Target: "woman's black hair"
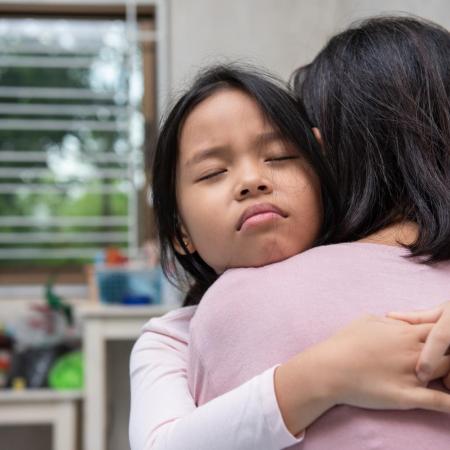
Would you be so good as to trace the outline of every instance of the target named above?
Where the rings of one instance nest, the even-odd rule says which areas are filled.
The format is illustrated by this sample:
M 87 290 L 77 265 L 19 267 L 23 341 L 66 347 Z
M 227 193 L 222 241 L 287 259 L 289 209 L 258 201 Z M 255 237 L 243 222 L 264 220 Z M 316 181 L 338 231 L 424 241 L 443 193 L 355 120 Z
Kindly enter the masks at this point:
M 321 130 L 324 150 L 337 182 L 339 199 L 337 224 L 332 241 L 352 241 L 360 239 L 399 221 L 412 221 L 418 225 L 418 240 L 409 246 L 412 256 L 423 256 L 426 262 L 450 260 L 450 35 L 448 31 L 432 23 L 409 17 L 380 17 L 367 20 L 333 37 L 310 65 L 297 69 L 292 78 L 292 85 L 297 96 L 302 99 L 310 121 Z
M 247 94 L 255 100 L 270 123 L 277 129 L 285 139 L 293 144 L 312 167 L 321 182 L 322 198 L 324 212 L 322 231 L 318 243 L 327 238 L 327 234 L 333 227 L 335 191 L 331 175 L 323 158 L 319 147 L 312 133 L 311 127 L 300 104 L 279 81 L 268 75 L 254 69 L 239 67 L 232 65 L 220 65 L 208 69 L 200 74 L 189 90 L 182 96 L 171 110 L 160 131 L 153 162 L 152 184 L 154 213 L 161 247 L 161 262 L 166 274 L 178 283 L 189 281 L 190 289 L 183 305 L 197 304 L 205 291 L 216 279 L 217 275 L 211 267 L 207 265 L 197 253 L 190 254 L 183 241 L 180 227 L 176 193 L 177 164 L 180 132 L 185 120 L 195 106 L 219 90 L 229 88 L 238 89 Z M 175 259 L 188 275 L 186 279 L 179 271 L 173 274 Z M 184 256 L 175 250 L 175 241 L 185 252 Z

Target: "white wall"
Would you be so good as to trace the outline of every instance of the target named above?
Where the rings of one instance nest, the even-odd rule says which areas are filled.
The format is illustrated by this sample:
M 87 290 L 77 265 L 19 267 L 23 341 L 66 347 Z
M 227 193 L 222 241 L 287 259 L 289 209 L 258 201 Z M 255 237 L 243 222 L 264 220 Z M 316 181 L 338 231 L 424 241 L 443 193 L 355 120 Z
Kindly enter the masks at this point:
M 170 0 L 170 22 L 171 50 L 170 59 L 172 78 L 172 87 L 175 92 L 183 88 L 200 67 L 226 58 L 233 60 L 238 59 L 260 65 L 286 79 L 295 68 L 310 61 L 331 35 L 344 28 L 355 19 L 385 12 L 406 12 L 431 19 L 450 29 L 450 0 L 444 0 L 246 0 Z

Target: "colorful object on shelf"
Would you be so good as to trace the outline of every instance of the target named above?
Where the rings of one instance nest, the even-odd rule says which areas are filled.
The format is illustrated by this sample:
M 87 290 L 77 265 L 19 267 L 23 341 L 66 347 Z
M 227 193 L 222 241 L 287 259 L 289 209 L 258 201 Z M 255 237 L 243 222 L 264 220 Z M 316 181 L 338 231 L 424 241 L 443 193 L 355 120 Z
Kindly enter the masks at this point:
M 52 388 L 58 390 L 66 390 L 81 389 L 83 388 L 84 368 L 82 352 L 76 351 L 61 356 L 54 364 L 49 373 L 48 380 L 48 385 Z
M 23 377 L 14 377 L 12 380 L 11 386 L 13 390 L 18 390 L 16 391 L 23 390 L 26 388 L 26 379 Z
M 110 247 L 105 250 L 105 261 L 106 265 L 111 266 L 116 266 L 124 264 L 128 261 L 128 259 L 125 255 L 124 256 L 120 250 L 114 247 Z
M 0 325 L 0 388 L 6 387 L 7 383 L 11 365 L 11 355 L 13 348 L 13 340 L 6 332 L 2 325 Z
M 67 322 L 67 325 L 72 326 L 74 322 L 73 319 L 72 308 L 69 304 L 65 303 L 63 299 L 54 292 L 52 280 L 49 280 L 46 285 L 46 298 L 47 304 L 50 310 L 57 312 L 61 312 L 64 316 Z
M 100 299 L 103 303 L 114 304 L 135 304 L 153 304 L 160 303 L 161 283 L 161 269 L 158 267 L 152 267 L 126 265 L 119 267 L 96 267 L 95 272 L 96 280 Z
M 0 355 L 0 388 L 2 388 L 6 387 L 10 368 L 10 360 L 9 356 L 7 357 L 4 355 Z
M 8 384 L 13 388 L 16 379 L 23 379 L 27 388 L 44 388 L 48 386 L 47 381 L 49 372 L 59 357 L 67 353 L 69 347 L 62 345 L 46 345 L 39 347 L 30 347 L 15 351 L 11 361 L 10 375 Z
M 151 299 L 149 296 L 145 295 L 126 295 L 126 296 L 122 298 L 122 304 L 127 305 L 146 305 L 151 303 Z
M 98 298 L 102 303 L 113 304 L 136 305 L 161 304 L 162 281 L 163 277 L 159 261 L 158 245 L 148 241 L 143 247 L 132 252 L 134 258 L 128 259 L 119 248 L 110 247 L 95 255 L 93 270 L 90 271 L 91 289 L 94 298 Z

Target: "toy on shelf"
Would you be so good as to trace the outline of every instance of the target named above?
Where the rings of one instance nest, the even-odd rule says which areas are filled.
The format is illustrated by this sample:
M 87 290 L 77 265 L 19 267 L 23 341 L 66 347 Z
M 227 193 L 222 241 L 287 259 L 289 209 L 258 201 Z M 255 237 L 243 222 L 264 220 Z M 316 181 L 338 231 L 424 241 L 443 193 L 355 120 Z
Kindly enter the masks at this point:
M 54 389 L 60 390 L 83 389 L 83 376 L 84 370 L 83 357 L 81 351 L 75 351 L 66 354 L 58 358 L 50 370 L 48 378 L 48 385 Z
M 74 324 L 72 308 L 68 303 L 64 302 L 64 300 L 54 292 L 52 281 L 49 280 L 46 285 L 46 299 L 49 310 L 62 313 L 66 321 L 68 326 L 73 326 Z
M 53 281 L 51 278 L 45 286 L 45 302 L 32 304 L 27 312 L 19 317 L 13 328 L 13 333 L 15 341 L 11 362 L 11 366 L 7 384 L 14 389 L 25 388 L 43 388 L 48 386 L 48 373 L 55 362 L 63 355 L 80 348 L 80 338 L 75 327 L 72 306 L 54 291 Z
M 11 357 L 13 346 L 13 341 L 12 337 L 8 334 L 3 326 L 0 326 L 0 388 L 4 388 L 7 383 L 10 370 L 11 362 Z

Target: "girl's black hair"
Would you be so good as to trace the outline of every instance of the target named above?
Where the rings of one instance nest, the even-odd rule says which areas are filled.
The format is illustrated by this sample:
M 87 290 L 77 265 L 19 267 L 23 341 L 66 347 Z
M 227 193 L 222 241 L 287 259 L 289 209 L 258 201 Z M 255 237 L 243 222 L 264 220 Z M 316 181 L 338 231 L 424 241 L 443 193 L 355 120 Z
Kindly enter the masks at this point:
M 179 150 L 179 135 L 184 122 L 195 106 L 219 90 L 229 88 L 238 89 L 247 94 L 255 100 L 268 120 L 282 135 L 285 139 L 293 144 L 312 167 L 319 178 L 321 185 L 324 214 L 322 231 L 319 242 L 326 239 L 333 226 L 335 191 L 331 175 L 323 158 L 319 147 L 312 133 L 311 127 L 300 104 L 279 81 L 254 69 L 238 67 L 233 65 L 221 65 L 208 69 L 199 75 L 194 83 L 172 108 L 161 129 L 156 147 L 153 163 L 152 183 L 154 212 L 161 248 L 161 263 L 166 274 L 178 283 L 189 281 L 190 289 L 183 305 L 197 304 L 205 291 L 216 279 L 217 275 L 211 267 L 207 265 L 197 253 L 189 254 L 182 238 L 179 220 L 179 212 L 176 195 L 176 170 Z M 189 276 L 183 279 L 179 272 L 173 273 L 176 261 Z M 185 256 L 175 251 L 175 242 L 185 250 Z
M 448 31 L 432 23 L 409 17 L 381 17 L 367 20 L 333 37 L 310 65 L 296 70 L 292 78 L 294 91 L 303 101 L 310 121 L 321 130 L 324 150 L 337 182 L 339 198 L 337 225 L 332 241 L 352 241 L 360 239 L 402 219 L 417 223 L 419 231 L 417 241 L 409 247 L 413 256 L 424 256 L 423 261 L 434 262 L 450 259 L 450 35 Z

